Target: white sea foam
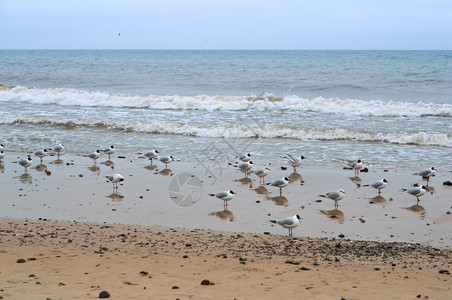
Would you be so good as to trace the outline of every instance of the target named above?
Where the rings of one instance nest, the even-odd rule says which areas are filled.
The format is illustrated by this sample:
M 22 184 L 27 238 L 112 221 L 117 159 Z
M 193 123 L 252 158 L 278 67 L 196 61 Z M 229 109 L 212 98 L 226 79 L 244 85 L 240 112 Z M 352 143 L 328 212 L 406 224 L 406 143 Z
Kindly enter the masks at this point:
M 302 128 L 294 126 L 272 125 L 219 125 L 213 126 L 197 124 L 177 123 L 146 121 L 125 121 L 117 120 L 103 121 L 79 118 L 77 119 L 70 119 L 41 116 L 0 116 L 0 124 L 4 124 L 11 125 L 16 123 L 27 124 L 48 124 L 69 127 L 102 127 L 130 131 L 149 133 L 183 135 L 201 137 L 224 138 L 257 138 L 272 139 L 277 138 L 303 140 L 351 140 L 371 142 L 383 142 L 397 144 L 407 144 L 452 147 L 452 135 L 420 132 L 413 133 L 395 132 L 380 132 L 364 131 L 342 128 L 332 128 L 328 129 L 314 128 Z
M 375 101 L 365 101 L 357 99 L 338 99 L 334 98 L 326 99 L 320 97 L 309 99 L 293 96 L 278 97 L 267 95 L 261 97 L 245 96 L 210 96 L 206 95 L 188 96 L 159 96 L 155 95 L 143 96 L 124 94 L 117 94 L 102 92 L 92 92 L 73 89 L 60 88 L 56 89 L 44 89 L 17 87 L 0 89 L 0 101 L 28 102 L 39 104 L 53 104 L 65 106 L 117 107 L 147 108 L 161 110 L 204 110 L 208 111 L 221 110 L 231 111 L 252 109 L 261 110 L 278 110 L 311 111 L 329 114 L 335 114 L 369 116 L 409 116 L 413 117 L 422 116 L 435 116 L 452 117 L 452 104 L 417 103 L 373 100 Z

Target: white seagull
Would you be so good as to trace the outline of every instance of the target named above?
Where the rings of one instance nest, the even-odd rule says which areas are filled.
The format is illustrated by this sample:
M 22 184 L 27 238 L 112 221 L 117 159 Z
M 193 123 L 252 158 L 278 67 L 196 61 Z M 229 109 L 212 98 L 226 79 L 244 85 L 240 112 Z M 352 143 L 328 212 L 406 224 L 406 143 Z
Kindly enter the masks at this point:
M 363 166 L 363 164 L 361 160 L 358 160 L 358 161 L 351 164 L 350 163 L 350 167 L 352 167 L 355 173 L 355 177 L 359 177 L 359 172 L 360 170 Z
M 370 186 L 378 190 L 378 195 L 382 194 L 381 193 L 381 189 L 385 188 L 387 185 L 388 181 L 385 179 L 380 179 L 382 180 L 378 180 L 371 184 L 362 185 L 365 186 Z
M 157 150 L 153 150 L 148 152 L 147 152 L 143 155 L 150 159 L 151 161 L 151 165 L 152 163 L 154 158 L 157 158 L 159 152 Z
M 287 187 L 288 183 L 289 183 L 289 179 L 286 177 L 284 177 L 284 178 L 276 180 L 271 183 L 268 183 L 272 186 L 277 187 L 280 189 L 280 197 L 282 194 L 282 188 Z
M 268 220 L 271 222 L 280 225 L 289 230 L 289 236 L 292 236 L 292 232 L 293 228 L 297 227 L 300 223 L 301 217 L 297 214 L 292 217 L 276 220 Z
M 88 155 L 89 158 L 93 159 L 95 165 L 97 161 L 97 160 L 101 155 L 101 151 L 99 150 L 97 150 L 89 154 Z
M 429 168 L 431 169 L 426 169 L 419 172 L 417 173 L 412 174 L 415 175 L 419 175 L 423 177 L 421 178 L 427 179 L 427 185 L 428 185 L 430 177 L 435 176 L 436 170 L 434 167 Z
M 245 172 L 245 176 L 246 178 L 253 165 L 253 162 L 251 161 L 247 162 L 243 162 L 238 165 L 238 168 L 244 171 Z
M 4 150 L 4 144 L 0 144 L 0 151 L 3 150 Z
M 116 190 L 118 189 L 118 183 L 124 181 L 124 177 L 122 175 L 118 174 L 113 174 L 115 175 L 109 176 L 107 177 L 109 181 L 113 184 L 113 189 Z
M 419 197 L 425 194 L 427 190 L 427 189 L 423 184 L 422 186 L 416 187 L 414 187 L 407 189 L 402 188 L 403 191 L 405 191 L 410 194 L 416 197 L 417 199 L 417 205 L 419 202 Z
M 218 198 L 219 199 L 224 201 L 224 207 L 227 207 L 227 201 L 231 200 L 234 196 L 237 193 L 235 193 L 231 190 L 227 191 L 225 191 L 219 192 L 215 194 L 209 194 L 210 196 L 214 196 Z
M 296 168 L 300 166 L 301 166 L 302 162 L 305 158 L 304 156 L 300 156 L 300 158 L 292 156 L 293 155 L 288 154 L 284 156 L 282 156 L 282 157 L 288 160 L 289 164 L 294 168 L 294 172 L 296 172 Z
M 173 161 L 174 161 L 174 160 L 173 156 L 169 155 L 171 156 L 163 156 L 158 158 L 159 161 L 165 164 L 165 168 L 167 168 L 167 165 Z
M 255 173 L 254 174 L 258 176 L 260 180 L 260 183 L 264 184 L 265 183 L 264 181 L 264 177 L 268 175 L 270 169 L 266 167 L 261 169 L 253 172 Z
M 246 153 L 248 154 L 240 155 L 237 157 L 243 162 L 249 162 L 251 159 L 251 155 L 250 153 Z
M 45 149 L 39 150 L 35 150 L 33 154 L 41 159 L 40 160 L 40 162 L 42 166 L 42 162 L 43 156 L 44 158 L 47 154 L 48 150 L 44 148 Z
M 24 167 L 25 172 L 27 172 L 27 168 L 32 165 L 32 159 L 30 155 L 28 155 L 27 159 L 22 159 L 18 161 L 18 164 L 22 166 L 23 167 Z
M 60 143 L 61 144 L 59 144 L 52 149 L 56 152 L 57 152 L 57 156 L 59 160 L 60 157 L 60 153 L 64 150 L 64 145 Z
M 115 152 L 115 149 L 113 145 L 112 145 L 108 148 L 103 150 L 104 153 L 108 155 L 108 160 L 110 160 L 110 156 Z
M 326 195 L 318 195 L 321 197 L 328 198 L 334 201 L 335 203 L 335 208 L 339 207 L 337 202 L 341 200 L 345 197 L 346 192 L 342 189 L 338 189 L 340 190 L 330 192 L 325 194 Z

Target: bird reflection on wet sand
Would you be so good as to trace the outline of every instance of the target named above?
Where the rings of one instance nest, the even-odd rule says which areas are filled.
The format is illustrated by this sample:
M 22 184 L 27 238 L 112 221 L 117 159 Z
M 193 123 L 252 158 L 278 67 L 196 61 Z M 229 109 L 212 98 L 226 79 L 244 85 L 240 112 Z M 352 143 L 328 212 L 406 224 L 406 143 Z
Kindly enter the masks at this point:
M 294 172 L 292 173 L 288 176 L 289 182 L 289 184 L 292 184 L 296 182 L 300 182 L 301 185 L 305 184 L 304 183 L 304 181 L 301 175 L 302 174 L 296 173 L 298 172 Z
M 426 216 L 426 212 L 424 207 L 418 204 L 416 204 L 409 207 L 403 207 L 403 209 L 405 209 L 409 211 L 417 213 L 423 218 Z
M 97 166 L 97 165 L 93 165 L 86 168 L 89 168 L 87 169 L 98 175 L 100 175 L 100 167 Z
M 156 171 L 154 174 L 157 174 L 165 176 L 171 176 L 173 175 L 173 171 L 170 169 L 167 168 L 160 170 L 161 171 L 157 170 Z
M 232 222 L 234 218 L 233 215 L 233 213 L 225 208 L 224 210 L 220 211 L 213 212 L 209 213 L 209 216 L 215 216 L 223 220 L 228 220 Z
M 27 183 L 31 184 L 32 182 L 32 175 L 31 175 L 28 173 L 24 173 L 18 177 L 21 182 L 23 183 Z
M 35 166 L 32 168 L 40 172 L 46 172 L 47 170 L 47 166 L 43 164 L 42 164 Z
M 115 165 L 116 164 L 112 161 L 110 160 L 106 160 L 108 161 L 104 161 L 100 163 L 103 164 L 112 168 L 113 169 Z
M 267 198 L 267 199 L 273 201 L 276 205 L 281 206 L 288 206 L 288 199 L 284 196 L 280 195 L 282 196 L 268 197 Z
M 260 186 L 251 190 L 255 191 L 257 194 L 262 195 L 268 196 L 266 195 L 268 195 L 268 191 L 266 187 L 264 186 Z
M 369 203 L 372 204 L 376 203 L 380 204 L 384 204 L 386 203 L 386 199 L 383 197 L 379 195 L 376 196 L 371 198 L 367 198 L 369 199 Z
M 350 180 L 354 183 L 355 183 L 358 188 L 361 187 L 362 183 L 362 179 L 359 177 L 349 177 Z
M 252 179 L 248 177 L 243 177 L 245 178 L 236 179 L 235 182 L 239 182 L 243 185 L 251 185 L 252 183 Z
M 149 165 L 147 165 L 143 168 L 149 169 L 147 170 L 153 171 L 159 166 L 151 164 Z
M 113 202 L 119 202 L 123 200 L 124 198 L 125 197 L 116 192 L 114 192 L 109 195 L 105 197 L 110 198 L 111 198 Z
M 332 219 L 337 220 L 341 225 L 344 221 L 344 214 L 341 210 L 337 209 L 332 209 L 334 210 L 321 210 L 321 214 L 322 213 Z
M 0 172 L 3 173 L 4 173 L 5 169 L 4 165 L 0 163 Z
M 56 159 L 56 160 L 49 162 L 49 164 L 60 165 L 64 164 L 64 161 L 61 159 Z

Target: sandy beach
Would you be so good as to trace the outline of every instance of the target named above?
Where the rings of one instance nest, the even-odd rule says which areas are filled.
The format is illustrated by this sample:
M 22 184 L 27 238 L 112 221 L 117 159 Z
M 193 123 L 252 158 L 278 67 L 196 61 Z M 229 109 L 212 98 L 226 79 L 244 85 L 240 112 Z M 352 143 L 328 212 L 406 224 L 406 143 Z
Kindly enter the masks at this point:
M 65 154 L 59 161 L 55 156 L 44 157 L 43 166 L 36 160 L 26 173 L 16 162 L 24 153 L 7 153 L 0 175 L 0 186 L 2 190 L 0 242 L 0 296 L 6 299 L 82 299 L 99 298 L 99 292 L 106 291 L 115 299 L 267 299 L 296 297 L 314 299 L 446 299 L 451 293 L 450 275 L 452 260 L 450 228 L 450 187 L 441 185 L 443 181 L 450 180 L 451 172 L 442 170 L 429 181 L 429 190 L 416 205 L 416 198 L 401 191 L 402 187 L 427 183 L 410 170 L 379 169 L 369 166 L 369 171 L 353 178 L 353 170 L 343 170 L 341 163 L 334 167 L 304 165 L 295 173 L 288 164 L 256 162 L 256 167 L 268 166 L 271 170 L 265 182 L 288 176 L 291 182 L 280 197 L 278 188 L 259 184 L 259 178 L 253 174 L 248 178 L 234 167 L 234 162 L 192 161 L 174 161 L 167 170 L 159 161 L 153 164 L 139 155 L 128 157 L 116 155 L 108 162 L 104 156 L 95 164 L 86 156 Z M 287 230 L 268 221 L 289 216 L 299 213 L 302 218 L 301 225 L 294 229 L 294 237 L 287 237 Z M 336 210 L 332 201 L 317 195 L 342 187 L 348 192 Z M 224 210 L 222 201 L 207 194 L 232 188 L 237 194 Z M 377 191 L 363 185 L 385 177 L 390 183 L 378 198 Z M 105 177 L 120 172 L 125 178 L 116 192 Z

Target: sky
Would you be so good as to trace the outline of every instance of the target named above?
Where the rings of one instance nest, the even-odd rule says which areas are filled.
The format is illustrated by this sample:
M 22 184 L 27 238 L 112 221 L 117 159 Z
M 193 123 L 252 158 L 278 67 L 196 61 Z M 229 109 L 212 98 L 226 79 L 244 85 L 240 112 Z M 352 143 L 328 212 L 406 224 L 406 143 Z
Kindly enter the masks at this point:
M 452 1 L 448 0 L 262 0 L 121 0 L 0 0 L 0 49 L 255 49 L 362 50 L 427 50 L 431 49 L 452 50 Z

